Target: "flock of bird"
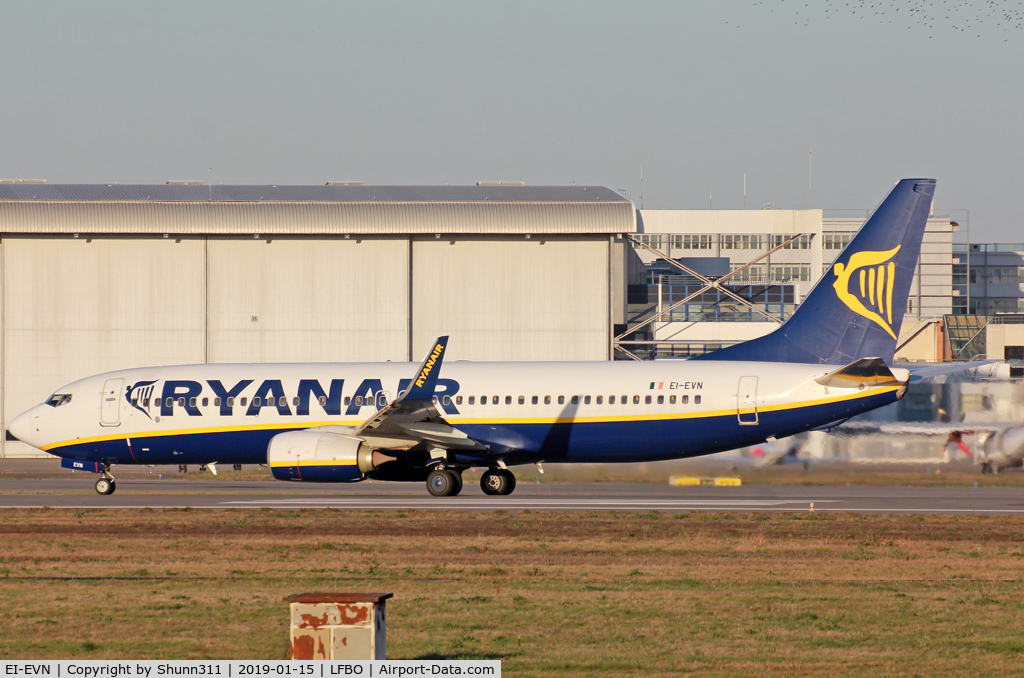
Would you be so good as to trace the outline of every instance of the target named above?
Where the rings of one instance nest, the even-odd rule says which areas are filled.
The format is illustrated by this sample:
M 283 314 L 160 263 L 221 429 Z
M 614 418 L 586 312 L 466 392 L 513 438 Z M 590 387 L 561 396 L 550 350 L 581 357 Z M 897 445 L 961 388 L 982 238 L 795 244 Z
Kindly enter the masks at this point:
M 946 28 L 980 37 L 987 27 L 1005 32 L 1024 30 L 1024 2 L 1008 0 L 906 0 L 902 1 L 866 0 L 827 0 L 823 3 L 798 0 L 779 0 L 778 4 L 769 0 L 754 2 L 754 6 L 764 6 L 774 12 L 776 8 L 788 10 L 793 7 L 798 18 L 794 24 L 808 26 L 813 19 L 828 19 L 846 16 L 898 24 L 905 24 L 907 28 L 922 27 L 930 29 Z

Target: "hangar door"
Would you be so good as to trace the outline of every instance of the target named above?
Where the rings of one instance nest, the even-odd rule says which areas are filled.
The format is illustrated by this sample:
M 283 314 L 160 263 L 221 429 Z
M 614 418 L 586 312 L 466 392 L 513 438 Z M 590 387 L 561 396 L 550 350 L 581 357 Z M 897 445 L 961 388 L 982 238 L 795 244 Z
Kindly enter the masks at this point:
M 451 334 L 448 359 L 485 360 L 608 360 L 611 335 L 609 300 L 609 245 L 607 240 L 525 239 L 521 237 L 514 239 L 438 239 L 414 240 L 412 250 L 413 358 L 419 361 L 430 342 L 440 335 Z
M 59 387 L 84 377 L 109 371 L 140 366 L 196 363 L 204 361 L 205 287 L 203 239 L 126 238 L 5 238 L 3 244 L 4 361 L 3 386 L 3 413 L 5 427 L 16 415 L 41 402 Z M 4 445 L 5 457 L 35 452 L 23 443 L 11 442 Z
M 255 240 L 249 239 L 210 239 L 209 244 L 209 322 L 210 362 L 404 361 L 408 359 L 408 239 L 339 239 L 319 238 Z

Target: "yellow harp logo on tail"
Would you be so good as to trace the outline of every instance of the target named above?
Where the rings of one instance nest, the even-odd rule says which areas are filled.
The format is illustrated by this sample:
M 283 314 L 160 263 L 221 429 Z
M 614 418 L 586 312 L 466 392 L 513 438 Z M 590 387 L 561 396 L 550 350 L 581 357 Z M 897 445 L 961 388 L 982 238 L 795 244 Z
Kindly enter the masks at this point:
M 836 263 L 833 268 L 836 279 L 833 285 L 840 300 L 855 313 L 874 322 L 886 330 L 893 339 L 897 338 L 892 328 L 892 300 L 896 267 L 894 259 L 900 248 L 898 247 L 884 252 L 857 252 L 851 256 L 847 265 Z

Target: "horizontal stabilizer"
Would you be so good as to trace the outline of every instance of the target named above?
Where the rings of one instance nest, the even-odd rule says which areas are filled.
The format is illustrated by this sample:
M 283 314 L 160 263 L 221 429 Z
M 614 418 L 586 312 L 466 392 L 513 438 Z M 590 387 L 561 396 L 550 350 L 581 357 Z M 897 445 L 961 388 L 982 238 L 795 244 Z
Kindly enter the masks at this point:
M 844 388 L 873 387 L 902 383 L 881 358 L 864 358 L 816 379 L 817 383 L 827 387 Z

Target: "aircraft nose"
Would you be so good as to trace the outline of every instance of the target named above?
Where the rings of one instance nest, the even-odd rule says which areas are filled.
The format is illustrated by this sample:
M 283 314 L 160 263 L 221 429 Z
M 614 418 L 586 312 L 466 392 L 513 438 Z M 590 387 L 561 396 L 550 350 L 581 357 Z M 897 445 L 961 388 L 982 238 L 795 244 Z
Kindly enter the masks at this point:
M 33 422 L 34 408 L 19 415 L 12 420 L 9 425 L 7 431 L 18 440 L 33 445 L 32 441 L 36 432 Z

